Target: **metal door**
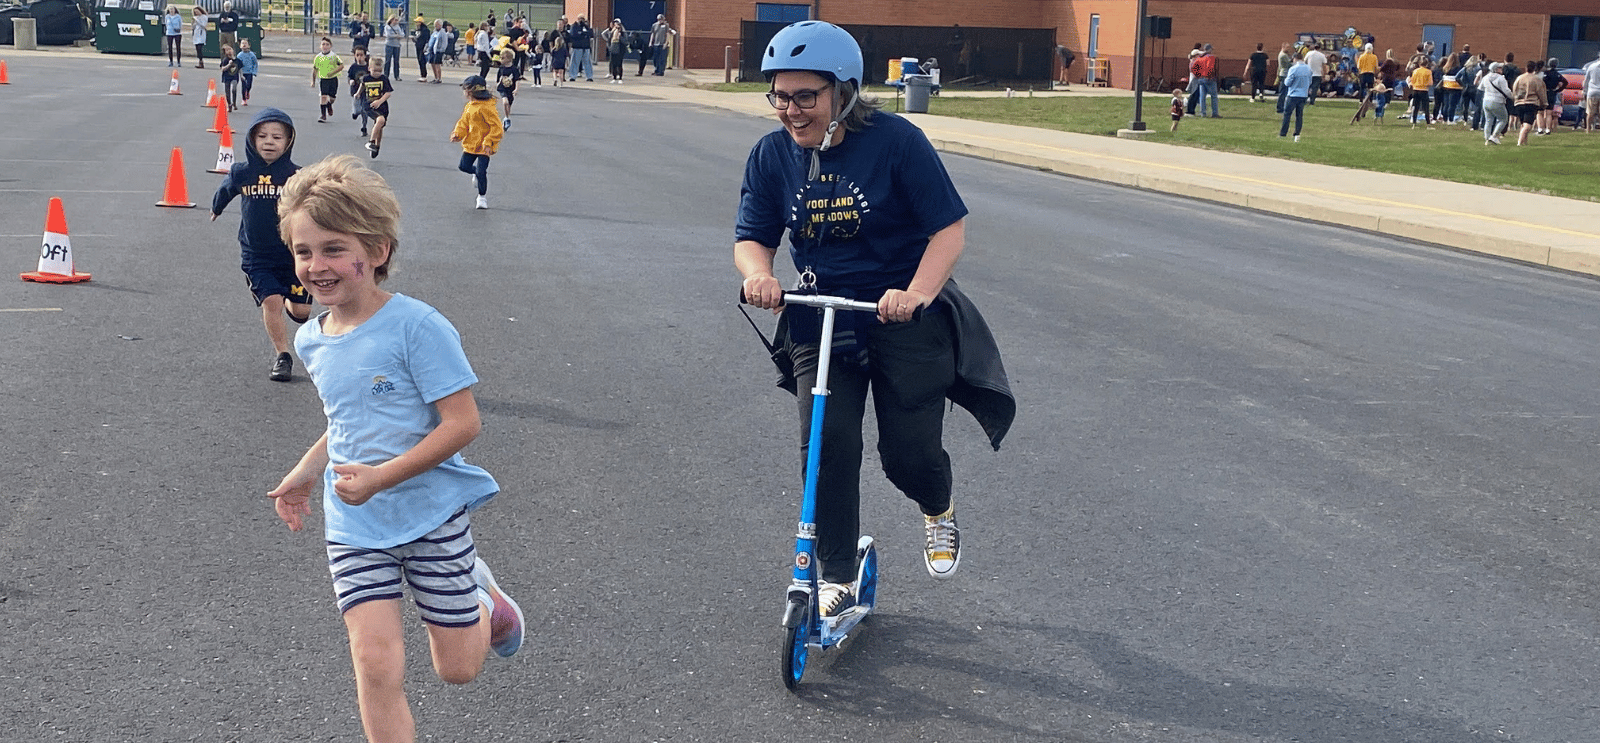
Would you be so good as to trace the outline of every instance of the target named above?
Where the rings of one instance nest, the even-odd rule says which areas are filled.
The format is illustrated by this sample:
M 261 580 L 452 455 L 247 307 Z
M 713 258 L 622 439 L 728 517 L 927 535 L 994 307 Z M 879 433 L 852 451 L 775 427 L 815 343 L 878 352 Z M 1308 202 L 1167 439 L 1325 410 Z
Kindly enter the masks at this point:
M 1453 41 L 1454 25 L 1423 25 L 1422 42 L 1432 41 L 1434 45 L 1433 55 L 1436 59 L 1441 58 L 1453 51 Z
M 1092 85 L 1095 81 L 1095 66 L 1094 62 L 1098 57 L 1098 34 L 1100 23 L 1100 14 L 1091 14 L 1090 19 L 1087 52 L 1088 61 L 1087 66 L 1086 82 Z

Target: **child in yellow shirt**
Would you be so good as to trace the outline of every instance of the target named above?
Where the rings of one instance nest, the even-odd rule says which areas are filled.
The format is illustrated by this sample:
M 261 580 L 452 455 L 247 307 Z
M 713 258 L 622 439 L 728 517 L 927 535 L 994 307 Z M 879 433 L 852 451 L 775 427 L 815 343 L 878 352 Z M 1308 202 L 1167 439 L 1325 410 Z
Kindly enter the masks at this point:
M 462 143 L 463 153 L 458 170 L 473 174 L 473 181 L 477 192 L 476 209 L 487 209 L 487 171 L 490 158 L 495 152 L 504 134 L 504 129 L 494 98 L 482 76 L 472 74 L 460 84 L 466 97 L 466 104 L 449 141 Z

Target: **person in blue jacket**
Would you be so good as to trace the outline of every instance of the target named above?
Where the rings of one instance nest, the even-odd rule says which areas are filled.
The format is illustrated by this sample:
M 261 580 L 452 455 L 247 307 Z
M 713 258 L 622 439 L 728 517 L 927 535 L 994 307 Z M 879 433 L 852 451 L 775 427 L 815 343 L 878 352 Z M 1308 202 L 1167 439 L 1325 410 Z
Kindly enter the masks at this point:
M 747 302 L 782 312 L 774 361 L 791 367 L 793 377 L 779 383 L 798 395 L 802 443 L 808 440 L 821 330 L 816 311 L 802 306 L 783 307 L 781 282 L 772 274 L 777 248 L 788 231 L 791 256 L 807 290 L 877 303 L 878 313 L 842 312 L 836 322 L 816 503 L 817 559 L 821 569 L 817 605 L 825 617 L 854 605 L 864 412 L 870 390 L 876 415 L 881 463 L 891 483 L 916 503 L 923 517 L 926 569 L 934 578 L 948 578 L 959 568 L 961 543 L 952 496 L 951 460 L 941 445 L 946 398 L 972 412 L 997 448 L 1014 418 L 1015 406 L 995 342 L 981 316 L 950 278 L 964 247 L 966 207 L 926 135 L 907 120 L 879 109 L 877 99 L 862 98 L 863 59 L 858 43 L 843 29 L 821 21 L 803 21 L 781 29 L 763 55 L 762 70 L 772 85 L 768 97 L 782 125 L 755 144 L 745 167 L 733 252 Z
M 292 380 L 293 364 L 286 318 L 302 324 L 309 318 L 312 299 L 296 276 L 293 256 L 281 237 L 279 230 L 278 199 L 284 185 L 300 168 L 290 160 L 295 133 L 292 119 L 282 110 L 269 108 L 261 111 L 249 128 L 246 139 L 246 162 L 233 164 L 214 195 L 211 216 L 213 222 L 236 196 L 242 198 L 240 227 L 241 265 L 256 302 L 261 309 L 265 329 L 276 353 L 269 377 L 273 381 L 286 382 Z
M 177 7 L 169 5 L 163 17 L 163 24 L 166 54 L 169 58 L 169 67 L 181 67 L 183 18 Z
M 241 39 L 238 60 L 240 66 L 242 105 L 248 106 L 255 78 L 259 69 L 259 60 L 257 56 L 252 50 L 248 39 Z
M 1294 116 L 1294 142 L 1299 141 L 1302 128 L 1304 111 L 1312 84 L 1313 72 L 1305 61 L 1304 51 L 1298 51 L 1293 55 L 1294 63 L 1285 78 L 1283 83 L 1286 89 L 1280 131 L 1280 137 L 1288 136 L 1290 117 Z

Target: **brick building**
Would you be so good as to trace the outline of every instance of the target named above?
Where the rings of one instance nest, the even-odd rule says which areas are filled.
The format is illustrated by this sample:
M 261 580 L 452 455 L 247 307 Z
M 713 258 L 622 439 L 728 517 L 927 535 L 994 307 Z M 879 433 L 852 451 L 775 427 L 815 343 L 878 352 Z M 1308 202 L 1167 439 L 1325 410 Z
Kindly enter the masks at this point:
M 1248 56 L 1260 42 L 1274 55 L 1279 44 L 1310 34 L 1327 39 L 1352 29 L 1375 38 L 1377 52 L 1392 48 L 1400 60 L 1422 39 L 1434 40 L 1438 48 L 1456 51 L 1464 44 L 1497 60 L 1512 51 L 1522 60 L 1555 56 L 1565 65 L 1582 65 L 1600 53 L 1600 5 L 1594 0 L 1525 0 L 1516 4 L 1493 0 L 1352 0 L 1336 7 L 1314 0 L 1147 0 L 1147 14 L 1171 18 L 1171 39 L 1146 39 L 1147 74 L 1175 78 L 1185 75 L 1187 52 L 1196 42 L 1213 43 L 1224 76 L 1240 76 Z M 1092 71 L 1089 58 L 1099 58 L 1098 73 L 1116 87 L 1132 87 L 1137 0 L 822 0 L 779 2 L 744 0 L 564 0 L 568 17 L 584 12 L 601 27 L 613 16 L 652 19 L 661 12 L 680 33 L 675 65 L 690 68 L 722 68 L 726 48 L 736 61 L 740 52 L 740 22 L 746 20 L 790 21 L 813 17 L 844 25 L 953 26 L 1055 29 L 1057 41 L 1078 53 L 1069 79 L 1081 84 Z M 883 61 L 868 59 L 869 77 Z

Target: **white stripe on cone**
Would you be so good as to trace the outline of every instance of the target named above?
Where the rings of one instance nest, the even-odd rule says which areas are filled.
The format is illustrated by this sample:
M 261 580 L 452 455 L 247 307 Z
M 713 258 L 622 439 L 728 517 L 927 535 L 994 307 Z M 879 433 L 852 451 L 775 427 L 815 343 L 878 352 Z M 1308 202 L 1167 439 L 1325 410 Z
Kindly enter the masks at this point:
M 235 159 L 233 148 L 219 144 L 219 148 L 217 162 L 214 168 L 211 172 L 218 173 L 228 173 Z
M 56 275 L 69 276 L 74 276 L 74 265 L 71 255 L 69 235 L 51 232 L 45 232 L 37 272 Z

